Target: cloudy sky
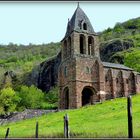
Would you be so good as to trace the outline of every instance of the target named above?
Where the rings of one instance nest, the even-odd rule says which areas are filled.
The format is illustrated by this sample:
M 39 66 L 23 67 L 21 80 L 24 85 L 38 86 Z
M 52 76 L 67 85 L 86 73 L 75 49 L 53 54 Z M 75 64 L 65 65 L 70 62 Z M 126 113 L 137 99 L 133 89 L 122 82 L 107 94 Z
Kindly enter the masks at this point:
M 7 44 L 11 42 L 19 44 L 27 44 L 32 43 L 37 44 L 54 42 L 58 42 L 63 38 L 66 31 L 66 27 L 68 18 L 71 18 L 77 6 L 77 2 L 21 2 L 0 2 L 0 44 Z M 80 1 L 80 6 L 87 15 L 88 16 L 95 31 L 96 32 L 102 31 L 109 27 L 113 27 L 118 22 L 123 22 L 129 19 L 140 17 L 140 2 L 84 2 Z

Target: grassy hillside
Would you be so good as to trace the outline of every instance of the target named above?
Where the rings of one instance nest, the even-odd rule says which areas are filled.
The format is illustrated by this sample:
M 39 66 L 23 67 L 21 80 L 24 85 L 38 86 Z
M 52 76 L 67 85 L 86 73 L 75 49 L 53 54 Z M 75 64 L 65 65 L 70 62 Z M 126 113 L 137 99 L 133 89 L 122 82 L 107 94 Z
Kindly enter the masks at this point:
M 31 70 L 32 64 L 29 63 L 40 63 L 42 61 L 46 60 L 46 59 L 51 57 L 55 55 L 56 55 L 60 48 L 60 43 L 55 43 L 43 44 L 37 45 L 31 44 L 24 46 L 26 45 L 18 45 L 10 43 L 9 45 L 0 45 L 0 67 L 5 69 L 6 70 L 24 71 L 27 72 Z
M 0 85 L 4 83 L 2 83 L 4 80 L 4 73 L 7 71 L 11 71 L 15 73 L 18 80 L 19 81 L 15 83 L 21 84 L 25 84 L 25 81 L 30 81 L 27 79 L 29 74 L 32 72 L 33 68 L 36 69 L 37 69 L 37 67 L 40 63 L 57 54 L 60 50 L 60 43 L 53 43 L 36 45 L 32 44 L 26 45 L 19 45 L 11 43 L 7 45 L 0 45 Z
M 0 137 L 4 137 L 6 129 L 9 127 L 10 128 L 10 132 L 9 137 L 13 137 L 11 138 L 18 137 L 34 137 L 35 135 L 35 124 L 37 120 L 39 123 L 39 137 L 63 137 L 63 117 L 66 113 L 69 115 L 70 133 L 71 137 L 88 137 L 92 138 L 94 137 L 98 138 L 105 137 L 126 137 L 128 136 L 127 131 L 128 131 L 127 124 L 127 100 L 124 96 L 124 98 L 118 98 L 113 100 L 107 101 L 105 101 L 101 104 L 94 105 L 90 106 L 86 106 L 79 109 L 62 111 L 61 112 L 51 113 L 47 115 L 41 117 L 20 121 L 15 123 L 11 123 L 7 125 L 4 125 L 0 126 Z M 132 97 L 132 103 L 133 123 L 134 137 L 140 137 L 140 95 L 135 95 L 133 96 Z
M 138 41 L 140 38 L 140 17 L 137 18 L 128 20 L 128 21 L 121 23 L 115 23 L 117 24 L 113 27 L 115 28 L 110 28 L 110 27 L 102 32 L 100 34 L 100 38 L 102 42 L 109 41 L 107 40 L 112 40 L 118 38 L 127 38 L 134 39 L 135 45 L 140 47 L 140 43 Z

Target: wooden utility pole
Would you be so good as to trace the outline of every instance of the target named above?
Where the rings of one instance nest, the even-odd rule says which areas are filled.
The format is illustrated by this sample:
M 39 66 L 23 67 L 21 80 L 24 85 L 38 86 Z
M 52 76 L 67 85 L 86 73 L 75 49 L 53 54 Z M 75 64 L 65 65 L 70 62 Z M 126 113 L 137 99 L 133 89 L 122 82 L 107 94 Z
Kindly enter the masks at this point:
M 9 132 L 10 129 L 8 127 L 6 131 L 5 139 L 8 138 Z
M 127 99 L 127 105 L 128 119 L 128 138 L 133 138 L 133 130 L 132 117 L 132 105 L 131 96 L 128 96 Z
M 38 122 L 36 122 L 36 129 L 35 134 L 35 138 L 38 138 Z
M 70 137 L 69 134 L 69 119 L 67 113 L 64 117 L 64 136 L 65 138 L 69 138 Z

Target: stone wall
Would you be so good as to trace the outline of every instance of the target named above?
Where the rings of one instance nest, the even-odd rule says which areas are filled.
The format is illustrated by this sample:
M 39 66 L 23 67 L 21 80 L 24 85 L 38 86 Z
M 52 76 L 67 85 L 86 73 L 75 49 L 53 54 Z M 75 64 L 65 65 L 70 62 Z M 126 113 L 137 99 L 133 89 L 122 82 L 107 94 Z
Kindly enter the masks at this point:
M 106 68 L 104 69 L 105 73 L 105 91 L 106 93 L 111 95 L 112 97 L 113 98 L 118 97 L 129 96 L 127 95 L 137 93 L 137 84 L 140 84 L 140 82 L 136 81 L 139 79 L 137 73 L 136 75 L 134 71 L 132 71 L 114 68 Z M 106 99 L 109 99 L 109 97 L 106 97 Z
M 82 92 L 85 87 L 89 87 L 93 89 L 91 90 L 95 90 L 93 97 L 94 96 L 93 102 L 98 102 L 99 100 L 98 93 L 100 90 L 104 90 L 104 85 L 103 66 L 99 59 L 97 57 L 91 56 L 84 54 L 74 54 L 72 58 L 68 59 L 66 59 L 62 62 L 61 63 L 59 71 L 59 81 L 60 93 L 60 97 L 59 104 L 60 102 L 59 108 L 65 108 L 68 101 L 66 101 L 66 98 L 68 98 L 69 102 L 69 107 L 67 108 L 78 108 L 82 106 Z M 67 75 L 65 75 L 65 67 L 67 67 Z
M 138 86 L 136 85 L 140 85 L 139 78 L 139 77 L 134 71 L 117 68 L 108 68 L 103 66 L 102 63 L 94 58 L 88 58 L 86 55 L 86 60 L 83 55 L 80 56 L 76 55 L 75 58 L 67 60 L 61 64 L 61 71 L 60 69 L 61 74 L 59 80 L 60 78 L 60 102 L 59 100 L 60 105 L 59 108 L 65 108 L 67 103 L 65 102 L 69 102 L 68 106 L 66 107 L 71 108 L 78 108 L 82 106 L 82 95 L 83 89 L 87 87 L 93 91 L 93 97 L 91 103 L 99 102 L 101 100 L 106 100 L 118 97 L 122 97 L 134 94 L 138 91 Z M 64 67 L 67 66 L 68 74 L 67 78 L 64 75 Z M 67 92 L 64 91 L 67 89 Z

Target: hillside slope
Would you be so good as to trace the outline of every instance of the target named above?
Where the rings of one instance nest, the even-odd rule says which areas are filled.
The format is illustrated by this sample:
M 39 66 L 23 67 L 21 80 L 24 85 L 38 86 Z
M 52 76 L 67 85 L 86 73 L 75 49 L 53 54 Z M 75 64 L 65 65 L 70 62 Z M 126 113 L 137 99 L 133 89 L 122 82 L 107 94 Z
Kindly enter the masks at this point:
M 120 63 L 125 65 L 139 72 L 140 72 L 140 17 L 137 18 L 128 20 L 128 21 L 121 23 L 115 23 L 117 24 L 113 27 L 115 28 L 109 28 L 100 33 L 100 39 L 101 43 L 100 47 L 101 55 L 101 59 L 104 61 L 112 62 L 116 63 Z
M 37 85 L 38 80 L 38 76 L 40 68 L 39 66 L 40 64 L 41 63 L 51 57 L 55 56 L 60 50 L 60 43 L 53 43 L 36 45 L 32 44 L 26 45 L 18 45 L 11 43 L 7 45 L 0 45 L 0 88 L 2 88 L 10 84 L 12 85 L 14 89 L 18 88 L 21 85 L 25 85 L 23 84 L 29 85 L 33 85 L 31 84 Z
M 84 137 L 96 138 L 107 137 L 112 137 L 116 138 L 123 137 L 128 137 L 127 118 L 127 98 L 123 97 L 125 98 L 119 98 L 111 100 L 105 101 L 101 104 L 101 103 L 96 105 L 86 106 L 79 109 L 60 111 L 61 112 L 52 113 L 45 115 L 41 117 L 25 120 L 0 126 L 0 136 L 1 138 L 5 136 L 5 132 L 8 127 L 10 128 L 10 132 L 9 137 L 11 138 L 30 137 L 34 137 L 35 135 L 35 125 L 37 120 L 39 123 L 39 137 L 47 137 L 45 138 L 52 137 L 63 137 L 63 116 L 67 113 L 69 117 L 70 132 L 70 136 L 73 137 L 79 137 L 77 138 Z M 133 95 L 132 98 L 132 105 L 133 121 L 133 125 L 134 137 L 140 137 L 140 104 L 139 99 L 140 101 L 140 95 Z

